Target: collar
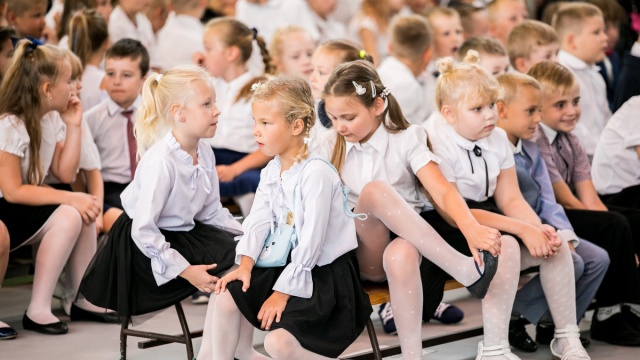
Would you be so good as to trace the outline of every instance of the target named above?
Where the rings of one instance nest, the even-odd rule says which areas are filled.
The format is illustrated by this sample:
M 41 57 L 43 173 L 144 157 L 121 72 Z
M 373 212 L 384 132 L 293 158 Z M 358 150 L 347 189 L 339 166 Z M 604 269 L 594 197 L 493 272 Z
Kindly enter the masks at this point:
M 466 150 L 472 151 L 476 145 L 482 149 L 482 150 L 491 151 L 491 150 L 487 141 L 488 137 L 474 141 L 471 141 L 465 138 L 458 134 L 450 124 L 445 122 L 445 128 L 449 135 L 449 136 L 457 145 Z
M 572 70 L 583 70 L 590 69 L 597 72 L 600 68 L 594 64 L 590 65 L 577 57 L 569 53 L 561 50 L 558 54 L 558 59 L 560 63 L 565 65 Z
M 549 142 L 550 145 L 554 142 L 558 135 L 558 131 L 555 130 L 542 123 L 540 123 L 540 127 L 542 130 L 545 136 Z
M 216 89 L 216 93 L 219 94 L 223 92 L 217 90 L 225 87 L 228 89 L 223 93 L 232 94 L 237 94 L 249 81 L 253 79 L 254 75 L 248 71 L 243 74 L 229 82 L 227 82 L 221 77 L 215 79 L 216 81 L 215 87 Z
M 388 141 L 388 133 L 386 129 L 381 123 L 369 140 L 364 144 L 358 142 L 354 143 L 350 142 L 346 142 L 346 155 L 348 155 L 351 149 L 355 147 L 356 149 L 361 150 L 367 144 L 374 148 L 379 154 L 384 155 L 387 147 Z
M 141 98 L 142 97 L 138 96 L 132 105 L 132 106 L 127 109 L 124 109 L 109 97 L 108 96 L 107 103 L 107 111 L 109 116 L 112 117 L 116 116 L 119 113 L 123 111 L 130 110 L 134 111 L 140 106 Z
M 522 140 L 520 139 L 519 138 L 515 146 L 510 141 L 508 142 L 511 149 L 514 155 L 522 153 L 523 148 L 522 147 Z

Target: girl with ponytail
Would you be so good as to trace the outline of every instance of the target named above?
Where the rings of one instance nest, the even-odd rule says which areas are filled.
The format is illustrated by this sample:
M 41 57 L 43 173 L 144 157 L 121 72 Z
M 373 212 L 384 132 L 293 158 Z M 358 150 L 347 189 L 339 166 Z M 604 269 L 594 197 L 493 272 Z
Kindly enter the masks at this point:
M 239 21 L 229 17 L 211 20 L 205 27 L 204 40 L 205 52 L 195 58 L 215 78 L 214 85 L 218 94 L 217 104 L 222 112 L 217 136 L 207 142 L 213 147 L 217 162 L 216 169 L 221 182 L 220 191 L 222 197 L 231 198 L 238 204 L 244 216 L 248 215 L 259 182 L 260 170 L 271 159 L 259 151 L 252 132 L 254 122 L 251 116 L 251 85 L 259 81 L 266 82 L 265 76 L 256 77 L 249 70 L 247 64 L 252 54 L 254 43 L 260 48 L 266 75 L 273 74 L 275 70 L 263 39 L 255 29 L 251 29 Z
M 213 151 L 201 140 L 215 135 L 219 112 L 215 104 L 216 96 L 208 74 L 196 65 L 174 67 L 163 75 L 150 76 L 143 85 L 141 106 L 137 111 L 135 129 L 138 153 L 140 160 L 133 180 L 121 195 L 124 212 L 113 225 L 103 249 L 97 253 L 81 284 L 80 295 L 91 302 L 116 311 L 120 317 L 139 315 L 163 309 L 180 301 L 197 291 L 211 292 L 220 274 L 232 266 L 235 253 L 235 236 L 241 233 L 241 226 L 220 203 Z

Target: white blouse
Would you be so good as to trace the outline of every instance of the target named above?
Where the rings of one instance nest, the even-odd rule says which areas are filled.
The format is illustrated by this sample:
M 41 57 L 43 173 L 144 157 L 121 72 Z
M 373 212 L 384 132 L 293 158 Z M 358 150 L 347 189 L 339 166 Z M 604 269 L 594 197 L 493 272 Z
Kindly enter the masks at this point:
M 157 284 L 161 285 L 175 278 L 190 265 L 182 255 L 171 247 L 160 232 L 160 228 L 173 231 L 188 231 L 194 228 L 196 220 L 238 234 L 242 231 L 240 225 L 220 202 L 218 177 L 215 168 L 215 159 L 211 148 L 201 141 L 198 146 L 198 164 L 194 166 L 192 157 L 180 147 L 170 131 L 146 152 L 140 161 L 134 179 L 121 194 L 122 204 L 125 211 L 133 220 L 131 235 L 138 248 L 151 259 L 152 270 Z
M 261 171 L 261 177 L 251 211 L 243 223 L 244 234 L 236 247 L 236 262 L 239 263 L 242 255 L 250 257 L 255 260 L 259 257 L 266 238 L 274 222 L 283 223 L 287 209 L 295 209 L 294 220 L 298 243 L 291 251 L 291 261 L 281 274 L 274 286 L 273 290 L 299 297 L 308 298 L 312 297 L 313 285 L 311 271 L 316 265 L 321 266 L 329 264 L 342 255 L 357 247 L 356 233 L 354 220 L 344 212 L 344 198 L 340 178 L 336 172 L 322 160 L 308 160 L 318 156 L 310 155 L 309 159 L 296 164 L 281 174 L 281 162 L 277 156 Z M 299 184 L 296 189 L 294 199 L 294 187 Z M 309 162 L 302 172 L 299 171 Z
M 27 176 L 30 157 L 30 152 L 29 148 L 30 140 L 28 133 L 23 121 L 13 114 L 6 114 L 0 118 L 0 150 L 17 156 L 21 158 L 21 175 L 23 184 L 28 184 Z M 49 112 L 41 119 L 42 133 L 42 139 L 39 153 L 41 162 L 43 166 L 43 180 L 49 171 L 57 143 L 63 141 L 65 137 L 65 128 L 61 118 L 57 112 Z M 0 198 L 2 194 L 0 191 Z
M 347 142 L 345 158 L 341 172 L 341 176 L 344 182 L 351 190 L 348 197 L 350 208 L 354 208 L 360 193 L 366 184 L 374 179 L 389 183 L 416 211 L 420 212 L 423 206 L 423 201 L 418 193 L 418 181 L 415 175 L 417 171 L 432 161 L 437 163 L 441 161 L 427 148 L 427 133 L 421 126 L 412 125 L 406 130 L 396 133 L 389 133 L 381 124 L 368 141 L 364 144 Z M 318 135 L 311 144 L 325 159 L 330 159 L 336 140 L 336 130 L 331 130 Z
M 497 178 L 501 171 L 515 166 L 514 158 L 505 131 L 496 127 L 488 137 L 472 142 L 462 137 L 441 117 L 435 117 L 425 124 L 429 137 L 432 151 L 442 159 L 439 168 L 448 181 L 456 184 L 461 195 L 466 199 L 482 202 L 493 196 L 497 185 Z M 476 145 L 481 149 L 481 156 L 476 156 L 473 150 Z

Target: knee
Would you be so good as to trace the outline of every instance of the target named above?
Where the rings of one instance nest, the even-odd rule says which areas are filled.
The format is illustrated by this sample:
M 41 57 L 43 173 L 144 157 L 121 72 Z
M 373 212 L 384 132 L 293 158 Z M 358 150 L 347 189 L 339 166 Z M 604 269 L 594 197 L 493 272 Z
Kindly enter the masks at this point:
M 225 291 L 217 295 L 211 295 L 212 297 L 209 301 L 215 301 L 215 311 L 222 313 L 229 313 L 238 312 L 239 310 L 232 296 L 229 291 Z
M 580 256 L 573 252 L 571 252 L 572 259 L 573 263 L 575 280 L 579 278 L 583 275 L 584 271 L 585 265 L 584 261 Z
M 269 332 L 266 336 L 264 342 L 264 346 L 267 353 L 276 360 L 280 360 L 293 359 L 295 355 L 295 349 L 299 347 L 300 345 L 293 335 L 284 329 L 277 329 Z
M 69 231 L 75 231 L 79 232 L 83 225 L 83 221 L 81 216 L 78 210 L 71 206 L 63 204 L 64 205 L 60 205 L 57 211 L 54 215 L 56 218 L 56 225 L 64 228 Z
M 10 249 L 10 239 L 8 231 L 6 227 L 3 222 L 0 221 L 0 254 L 2 254 L 9 251 Z
M 395 238 L 385 249 L 383 256 L 383 266 L 388 279 L 392 280 L 401 279 L 409 272 L 416 272 L 420 263 L 420 255 L 414 246 L 403 238 Z
M 503 235 L 500 237 L 501 245 L 501 255 L 507 255 L 511 257 L 517 256 L 519 262 L 520 246 L 517 240 L 513 236 L 507 235 Z
M 391 185 L 385 182 L 377 180 L 373 180 L 366 184 L 360 192 L 359 199 L 373 200 L 377 200 L 385 197 L 389 194 L 395 192 L 395 191 Z

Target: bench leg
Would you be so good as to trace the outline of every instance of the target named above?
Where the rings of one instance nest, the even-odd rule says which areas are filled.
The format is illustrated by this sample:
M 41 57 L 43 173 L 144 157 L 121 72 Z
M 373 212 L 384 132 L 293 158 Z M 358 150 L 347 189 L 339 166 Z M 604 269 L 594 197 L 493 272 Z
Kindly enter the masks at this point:
M 372 322 L 371 319 L 368 319 L 366 325 L 367 330 L 372 348 L 374 357 L 375 360 L 382 360 L 382 356 L 381 352 L 374 327 Z

